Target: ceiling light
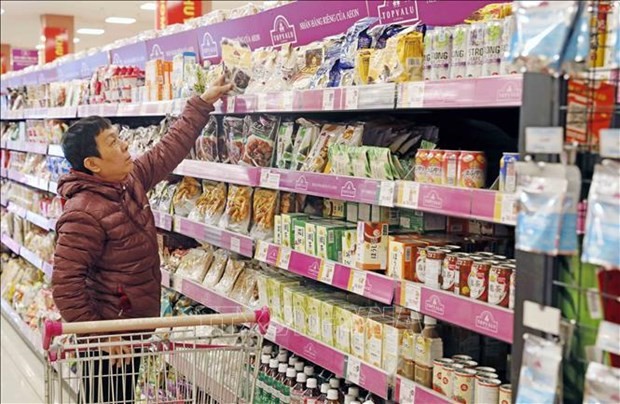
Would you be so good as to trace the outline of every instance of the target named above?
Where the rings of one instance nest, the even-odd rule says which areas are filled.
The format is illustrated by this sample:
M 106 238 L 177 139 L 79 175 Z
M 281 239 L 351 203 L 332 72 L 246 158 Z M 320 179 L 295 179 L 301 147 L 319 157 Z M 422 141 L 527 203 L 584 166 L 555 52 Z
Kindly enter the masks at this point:
M 0 9 L 0 15 L 3 14 L 4 14 L 5 10 L 4 9 Z M 154 11 L 154 8 L 153 9 Z
M 74 43 L 78 43 L 80 42 L 80 38 L 76 37 L 74 37 L 73 42 Z
M 78 34 L 89 35 L 100 35 L 104 34 L 105 30 L 104 29 L 88 28 L 81 28 L 76 31 Z
M 140 6 L 141 9 L 144 10 L 151 11 L 155 11 L 157 7 L 156 3 L 152 2 L 148 2 L 150 3 L 145 3 Z
M 109 17 L 105 19 L 106 24 L 107 23 L 116 24 L 132 24 L 136 22 L 136 18 L 118 17 Z
M 39 50 L 43 50 L 45 47 L 45 45 L 41 44 L 37 44 L 35 47 L 35 49 Z

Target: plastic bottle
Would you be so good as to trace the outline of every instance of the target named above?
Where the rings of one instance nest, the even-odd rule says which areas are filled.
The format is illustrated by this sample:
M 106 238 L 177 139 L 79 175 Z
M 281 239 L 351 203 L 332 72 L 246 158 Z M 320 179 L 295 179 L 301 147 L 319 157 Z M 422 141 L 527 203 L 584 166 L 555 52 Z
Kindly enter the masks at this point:
M 269 370 L 266 377 L 266 384 L 267 388 L 265 389 L 267 393 L 265 403 L 278 403 L 278 392 L 276 388 L 276 379 L 278 372 L 278 363 L 277 359 L 270 359 L 269 364 Z
M 317 379 L 313 378 L 308 378 L 306 385 L 306 389 L 303 394 L 303 399 L 304 404 L 316 404 L 318 399 L 320 395 L 320 392 L 318 388 L 318 384 Z
M 279 363 L 288 363 L 288 352 L 286 351 L 280 351 L 278 354 L 277 358 Z
M 330 389 L 329 391 L 328 389 L 326 404 L 338 404 L 340 403 L 339 398 L 339 391 L 336 389 Z
M 411 324 L 410 328 L 404 331 L 402 352 L 403 366 L 402 370 L 399 371 L 399 374 L 411 380 L 413 380 L 415 376 L 415 353 L 417 338 L 422 333 L 422 324 L 423 316 L 417 312 L 411 312 Z
M 303 373 L 298 373 L 296 377 L 296 383 L 291 391 L 290 398 L 290 404 L 303 404 L 304 399 L 303 394 L 306 388 L 305 383 L 306 385 L 307 376 Z
M 313 377 L 315 372 L 314 366 L 305 366 L 304 368 L 304 372 L 308 378 Z
M 424 328 L 418 337 L 416 343 L 415 377 L 414 381 L 426 387 L 432 388 L 433 366 L 433 360 L 443 357 L 443 344 L 438 331 L 436 327 L 437 323 L 436 319 L 425 315 L 424 320 Z
M 304 371 L 304 363 L 303 361 L 299 361 L 294 365 L 296 372 L 301 373 Z
M 344 401 L 344 395 L 342 391 L 340 389 L 341 383 L 340 379 L 336 378 L 332 378 L 329 382 L 330 386 L 330 389 L 334 389 L 338 391 L 339 397 L 339 401 L 342 402 Z
M 279 363 L 278 368 L 278 374 L 275 381 L 274 385 L 276 389 L 276 396 L 279 402 L 282 403 L 284 402 L 284 385 L 286 381 L 286 373 L 288 367 L 286 363 Z
M 266 402 L 265 398 L 267 391 L 266 379 L 269 368 L 270 355 L 264 353 L 261 357 L 261 363 L 257 380 L 256 385 L 256 392 L 254 400 L 255 404 L 262 404 Z
M 283 398 L 283 403 L 289 404 L 291 399 L 291 389 L 295 386 L 297 373 L 293 367 L 288 367 L 286 373 L 286 379 L 284 383 L 282 392 Z
M 294 367 L 295 365 L 299 360 L 299 358 L 295 356 L 291 356 L 290 358 L 289 356 L 288 363 L 289 367 Z
M 327 393 L 330 387 L 328 383 L 322 383 L 320 387 L 320 393 L 321 393 L 318 400 L 317 399 L 317 403 L 323 404 L 324 403 L 327 401 Z
M 348 388 L 348 392 L 347 394 L 352 396 L 356 399 L 359 398 L 360 392 L 359 393 L 359 388 L 356 386 L 351 386 Z
M 351 395 L 347 394 L 344 398 L 344 404 L 351 404 L 356 398 Z

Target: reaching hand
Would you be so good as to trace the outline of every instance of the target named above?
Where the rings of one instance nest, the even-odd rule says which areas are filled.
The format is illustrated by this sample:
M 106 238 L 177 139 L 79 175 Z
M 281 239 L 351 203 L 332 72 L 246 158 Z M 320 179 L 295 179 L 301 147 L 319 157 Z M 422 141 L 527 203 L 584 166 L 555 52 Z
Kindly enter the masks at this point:
M 110 359 L 110 366 L 122 367 L 124 363 L 126 365 L 131 363 L 131 355 L 132 351 L 130 346 L 125 345 L 121 345 L 122 339 L 119 337 L 110 337 L 108 341 L 113 346 L 106 347 L 102 347 L 102 350 L 106 352 L 111 356 L 121 356 L 119 357 Z
M 225 78 L 223 74 L 215 81 L 213 85 L 204 92 L 201 97 L 204 101 L 210 104 L 214 103 L 227 93 L 234 87 L 232 83 L 225 84 Z

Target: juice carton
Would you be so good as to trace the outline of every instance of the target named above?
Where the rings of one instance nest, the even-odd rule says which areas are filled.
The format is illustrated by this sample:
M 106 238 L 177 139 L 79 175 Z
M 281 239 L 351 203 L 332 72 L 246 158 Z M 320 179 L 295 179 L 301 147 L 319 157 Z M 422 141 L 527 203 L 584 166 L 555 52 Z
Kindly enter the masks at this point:
M 388 223 L 384 222 L 369 222 L 359 221 L 357 227 L 357 250 L 356 267 L 360 269 L 369 270 L 383 270 L 387 268 L 388 242 Z
M 343 264 L 351 267 L 355 266 L 356 255 L 357 239 L 357 230 L 344 230 L 342 233 L 342 262 Z

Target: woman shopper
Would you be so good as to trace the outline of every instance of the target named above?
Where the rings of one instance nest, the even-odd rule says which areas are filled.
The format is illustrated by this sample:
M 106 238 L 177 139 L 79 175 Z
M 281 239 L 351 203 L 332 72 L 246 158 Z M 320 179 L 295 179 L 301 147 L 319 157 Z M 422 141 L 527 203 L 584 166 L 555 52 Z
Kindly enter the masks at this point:
M 190 99 L 178 120 L 156 146 L 134 161 L 128 153 L 128 144 L 119 138 L 118 128 L 105 118 L 94 116 L 82 119 L 71 126 L 63 136 L 62 146 L 65 157 L 71 165 L 72 171 L 60 179 L 57 192 L 66 200 L 63 213 L 56 224 L 57 239 L 52 279 L 53 297 L 63 319 L 68 322 L 108 320 L 160 316 L 161 274 L 155 223 L 146 193 L 170 174 L 179 163 L 187 156 L 208 120 L 214 103 L 233 87 L 221 78 L 203 94 Z M 80 389 L 80 402 L 133 402 L 134 388 L 139 370 L 139 359 L 124 362 L 91 360 L 90 366 L 83 366 L 83 383 Z M 117 343 L 107 354 L 130 356 L 130 347 L 120 346 L 118 338 L 111 338 L 110 343 Z

